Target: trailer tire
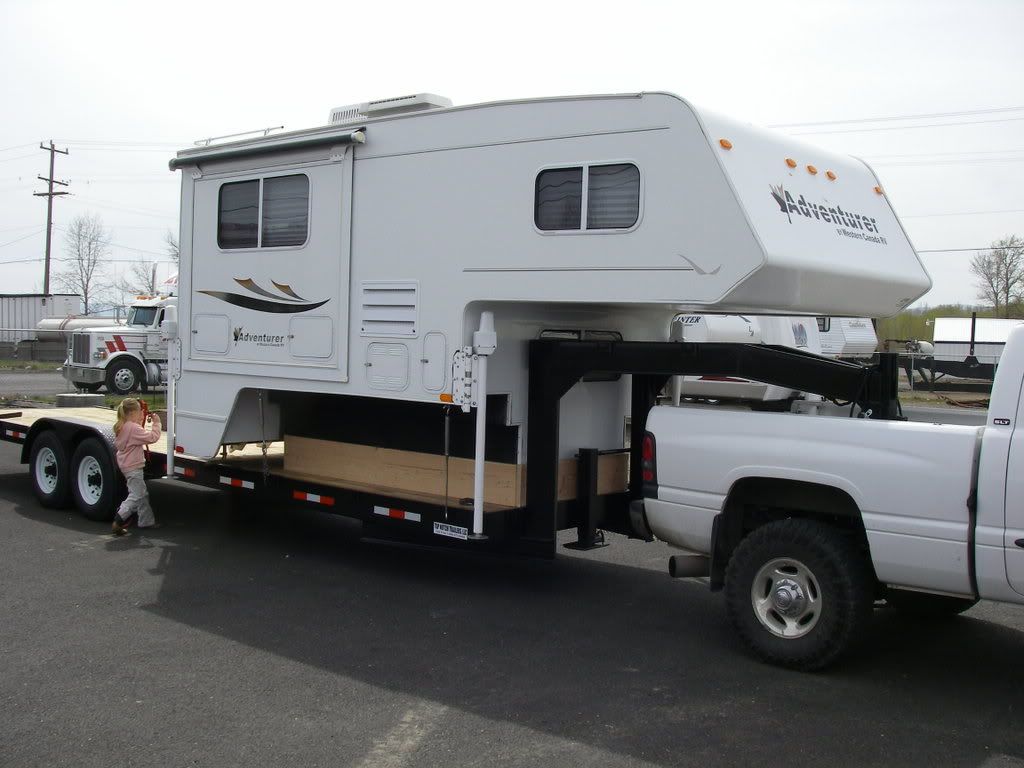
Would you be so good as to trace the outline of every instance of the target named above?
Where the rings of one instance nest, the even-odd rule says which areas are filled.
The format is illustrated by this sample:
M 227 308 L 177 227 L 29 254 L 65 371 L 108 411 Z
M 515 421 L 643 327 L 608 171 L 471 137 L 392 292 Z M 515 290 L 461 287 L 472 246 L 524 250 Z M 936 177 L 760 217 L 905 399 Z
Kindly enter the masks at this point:
M 728 614 L 739 635 L 755 654 L 773 664 L 806 671 L 819 669 L 831 663 L 855 644 L 870 621 L 873 609 L 873 579 L 867 558 L 846 534 L 824 523 L 806 519 L 787 519 L 766 524 L 756 529 L 740 542 L 730 559 L 726 574 L 725 587 Z
M 109 392 L 114 395 L 123 396 L 139 390 L 145 380 L 145 373 L 141 365 L 131 357 L 125 357 L 116 360 L 110 364 L 106 371 L 106 385 Z
M 42 506 L 56 509 L 67 508 L 71 501 L 69 460 L 65 446 L 54 431 L 48 430 L 36 436 L 31 445 L 29 463 L 33 492 Z
M 953 617 L 971 608 L 980 601 L 975 598 L 963 598 L 902 590 L 889 589 L 886 595 L 886 604 L 902 613 L 922 618 L 937 619 Z
M 83 516 L 93 521 L 104 522 L 112 520 L 116 509 L 117 500 L 121 494 L 123 484 L 115 468 L 109 447 L 98 438 L 90 437 L 79 443 L 73 455 L 70 474 L 72 493 L 76 506 Z

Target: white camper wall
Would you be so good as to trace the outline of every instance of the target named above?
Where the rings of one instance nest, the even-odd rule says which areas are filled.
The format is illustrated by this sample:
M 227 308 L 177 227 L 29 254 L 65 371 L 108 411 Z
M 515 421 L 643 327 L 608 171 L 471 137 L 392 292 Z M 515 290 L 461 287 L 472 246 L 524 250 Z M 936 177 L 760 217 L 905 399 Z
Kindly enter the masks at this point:
M 772 272 L 755 293 L 763 310 L 814 311 L 833 298 L 896 309 L 895 291 L 928 284 L 910 245 L 893 237 L 887 267 L 857 279 L 866 292 L 836 291 L 830 277 L 849 274 L 847 262 L 833 259 L 814 231 L 815 260 L 795 262 L 786 259 L 786 237 L 807 240 L 805 228 L 779 229 L 767 251 L 757 229 L 763 217 L 783 216 L 765 186 L 743 169 L 762 145 L 742 127 L 729 125 L 738 153 L 729 161 L 690 105 L 669 94 L 516 101 L 365 121 L 366 145 L 339 145 L 357 127 L 319 129 L 179 153 L 183 173 L 180 331 L 183 343 L 183 375 L 178 388 L 180 433 L 189 451 L 207 457 L 216 451 L 238 393 L 243 388 L 361 395 L 437 403 L 440 391 L 450 391 L 450 357 L 469 341 L 476 322 L 465 309 L 475 301 L 493 305 L 499 325 L 548 327 L 568 306 L 594 313 L 594 327 L 618 324 L 605 318 L 628 317 L 638 330 L 627 339 L 665 340 L 670 316 L 687 307 L 747 308 L 750 300 L 728 303 L 763 270 Z M 624 229 L 540 231 L 534 221 L 537 175 L 551 168 L 586 168 L 608 164 L 631 164 L 640 171 L 638 220 Z M 299 174 L 309 178 L 308 241 L 290 247 L 227 249 L 217 243 L 218 205 L 226 185 Z M 515 417 L 525 419 L 525 374 L 506 381 L 492 377 L 493 386 L 510 389 Z M 507 341 L 499 329 L 495 366 L 500 368 Z M 764 193 L 737 192 L 737 184 L 752 184 Z

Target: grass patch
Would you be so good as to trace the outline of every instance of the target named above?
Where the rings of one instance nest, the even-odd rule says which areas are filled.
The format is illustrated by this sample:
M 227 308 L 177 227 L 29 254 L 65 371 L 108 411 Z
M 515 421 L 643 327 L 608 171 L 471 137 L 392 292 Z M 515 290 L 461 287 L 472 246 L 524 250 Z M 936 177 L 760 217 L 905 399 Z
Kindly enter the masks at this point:
M 6 359 L 0 358 L 0 371 L 29 372 L 56 372 L 60 370 L 62 364 L 57 362 L 50 362 L 19 359 Z

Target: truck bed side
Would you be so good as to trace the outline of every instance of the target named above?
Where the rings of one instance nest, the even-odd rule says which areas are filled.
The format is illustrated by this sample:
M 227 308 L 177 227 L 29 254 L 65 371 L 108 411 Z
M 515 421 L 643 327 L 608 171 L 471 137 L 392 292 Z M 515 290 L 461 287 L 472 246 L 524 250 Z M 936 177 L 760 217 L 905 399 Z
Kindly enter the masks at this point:
M 756 488 L 778 488 L 780 483 L 797 483 L 837 490 L 851 501 L 862 519 L 877 577 L 886 583 L 960 594 L 972 593 L 969 551 L 971 516 L 968 504 L 982 428 L 961 426 L 732 411 L 726 409 L 657 407 L 650 413 L 648 429 L 655 437 L 657 448 L 657 499 L 646 499 L 647 518 L 655 535 L 672 544 L 700 552 L 709 552 L 714 518 L 724 511 L 731 494 L 746 483 L 745 505 L 775 507 L 770 491 L 758 498 Z M 761 478 L 779 481 L 774 485 L 756 485 Z M 839 497 L 833 494 L 821 497 L 834 503 Z M 826 515 L 835 510 L 816 510 Z

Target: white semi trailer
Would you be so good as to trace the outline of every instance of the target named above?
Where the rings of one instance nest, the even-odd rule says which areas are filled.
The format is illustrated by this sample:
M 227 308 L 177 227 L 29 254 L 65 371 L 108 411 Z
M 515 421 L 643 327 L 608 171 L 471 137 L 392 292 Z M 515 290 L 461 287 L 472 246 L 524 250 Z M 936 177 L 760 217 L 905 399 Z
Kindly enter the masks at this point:
M 459 107 L 427 94 L 332 110 L 330 126 L 182 151 L 170 163 L 182 173 L 179 302 L 162 327 L 170 340 L 168 438 L 153 449 L 150 471 L 274 500 L 317 504 L 359 519 L 372 536 L 553 557 L 557 531 L 576 527 L 581 548 L 602 545 L 601 529 L 636 535 L 642 526 L 642 441 L 647 414 L 671 375 L 734 376 L 856 403 L 878 419 L 897 416 L 895 364 L 865 367 L 775 346 L 669 341 L 670 320 L 683 312 L 883 316 L 895 313 L 925 293 L 932 284 L 872 170 L 865 163 L 706 112 L 669 93 L 642 93 L 500 102 Z M 3 436 L 21 443 L 40 499 L 56 507 L 73 499 L 89 517 L 109 518 L 117 494 L 105 429 L 94 414 L 38 413 L 0 420 Z M 230 455 L 226 445 L 250 446 Z

